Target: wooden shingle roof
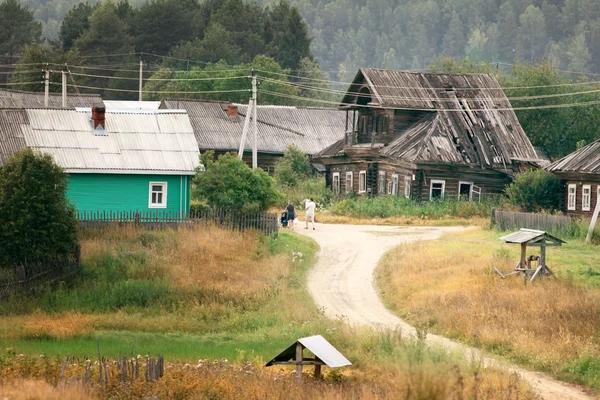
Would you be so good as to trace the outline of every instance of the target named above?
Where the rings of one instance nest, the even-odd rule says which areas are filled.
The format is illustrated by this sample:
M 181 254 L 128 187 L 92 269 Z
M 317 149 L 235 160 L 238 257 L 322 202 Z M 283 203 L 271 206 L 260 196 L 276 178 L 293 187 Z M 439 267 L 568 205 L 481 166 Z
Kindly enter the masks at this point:
M 555 173 L 572 173 L 595 174 L 600 173 L 600 139 L 578 150 L 555 162 L 546 168 L 549 171 Z

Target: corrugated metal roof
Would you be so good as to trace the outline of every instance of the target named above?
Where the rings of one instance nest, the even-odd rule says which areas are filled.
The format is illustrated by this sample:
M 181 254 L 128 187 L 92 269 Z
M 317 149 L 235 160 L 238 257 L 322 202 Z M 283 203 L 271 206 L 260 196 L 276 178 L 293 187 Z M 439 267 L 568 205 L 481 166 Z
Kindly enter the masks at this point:
M 158 110 L 161 104 L 161 101 L 132 101 L 110 100 L 104 100 L 103 102 L 107 109 L 117 109 L 124 110 L 128 109 L 133 110 Z
M 282 154 L 289 145 L 295 144 L 307 154 L 314 154 L 344 137 L 345 123 L 345 112 L 334 109 L 304 107 L 270 106 L 259 106 L 257 111 L 258 145 L 258 151 L 262 152 Z M 227 109 L 228 103 L 220 103 L 211 101 L 166 99 L 161 107 L 169 109 L 187 109 L 199 145 L 202 150 L 214 150 L 237 151 L 240 144 L 244 121 L 248 105 L 238 105 L 238 117 L 231 117 L 227 115 Z M 245 150 L 250 150 L 252 146 L 252 139 L 250 135 L 246 142 Z
M 508 243 L 513 243 L 520 244 L 527 243 L 538 240 L 544 237 L 560 243 L 565 243 L 564 241 L 543 231 L 527 229 L 522 228 L 518 231 L 502 237 L 499 239 Z
M 494 76 L 485 74 L 432 74 L 365 68 L 360 70 L 344 98 L 342 105 L 355 104 L 361 99 L 357 92 L 371 95 L 371 105 L 397 109 L 396 114 L 409 114 L 417 112 L 430 113 L 417 122 L 410 125 L 402 132 L 395 132 L 399 137 L 381 151 L 381 155 L 413 162 L 477 165 L 482 167 L 508 171 L 514 162 L 526 160 L 543 164 L 547 157 L 537 152 L 523 130 L 502 89 Z
M 324 338 L 320 335 L 298 339 L 298 341 L 286 349 L 266 364 L 266 366 L 271 366 L 274 362 L 281 361 L 286 362 L 295 359 L 296 353 L 296 343 L 300 343 L 328 366 L 332 368 L 342 367 L 352 365 L 350 361 L 348 360 Z
M 53 155 L 57 163 L 71 173 L 89 173 L 93 172 L 110 173 L 148 173 L 193 174 L 199 163 L 199 151 L 192 127 L 185 111 L 162 110 L 149 112 L 128 111 L 106 112 L 106 127 L 107 135 L 97 135 L 93 133 L 91 121 L 91 111 L 64 109 L 27 109 L 25 110 L 0 110 L 0 153 L 10 154 L 16 148 L 28 147 Z M 10 117 L 13 122 L 9 125 L 2 122 Z M 5 141 L 6 137 L 11 138 L 12 142 Z M 22 140 L 15 145 L 13 140 Z
M 21 127 L 28 124 L 28 117 L 26 113 L 23 109 L 0 109 L 0 166 L 4 165 L 16 152 L 26 147 L 25 141 Z
M 38 92 L 30 92 L 4 89 L 0 87 L 0 108 L 39 108 L 44 107 L 44 93 Z M 67 108 L 100 106 L 104 104 L 99 95 L 87 94 L 75 94 L 69 93 L 67 96 Z M 49 108 L 58 108 L 62 107 L 62 94 L 51 93 L 49 97 Z
M 571 172 L 575 173 L 594 174 L 600 173 L 600 140 L 592 143 L 578 150 L 555 162 L 546 168 L 550 172 L 562 173 Z

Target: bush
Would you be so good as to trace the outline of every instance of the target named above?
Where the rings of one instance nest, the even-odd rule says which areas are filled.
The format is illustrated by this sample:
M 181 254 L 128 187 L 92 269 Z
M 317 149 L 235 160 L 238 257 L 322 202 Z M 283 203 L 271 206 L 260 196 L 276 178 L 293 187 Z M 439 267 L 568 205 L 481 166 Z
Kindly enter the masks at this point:
M 281 190 L 285 192 L 285 199 L 278 205 L 285 206 L 288 200 L 294 202 L 292 203 L 300 207 L 305 199 L 312 198 L 317 205 L 317 209 L 321 209 L 330 206 L 333 196 L 332 191 L 325 186 L 325 177 L 320 177 L 316 178 L 308 178 L 301 181 L 294 187 L 282 187 Z
M 204 200 L 211 207 L 246 212 L 258 212 L 265 211 L 271 206 L 277 203 L 281 196 L 274 186 L 272 178 L 261 169 L 253 170 L 248 167 L 246 163 L 229 153 L 219 156 L 218 161 L 213 161 L 214 152 L 210 151 L 202 155 L 203 167 L 199 169 L 193 180 L 195 187 L 193 194 L 196 198 Z
M 300 148 L 295 145 L 290 145 L 286 150 L 283 157 L 278 161 L 275 167 L 275 178 L 278 184 L 282 186 L 293 187 L 298 185 L 303 180 L 310 176 L 312 169 L 308 155 L 303 152 Z
M 10 267 L 21 264 L 32 263 L 42 263 L 71 254 L 77 245 L 77 222 L 73 207 L 66 198 L 67 176 L 61 168 L 54 163 L 50 155 L 35 154 L 31 149 L 25 149 L 16 154 L 0 171 L 0 267 Z
M 561 193 L 561 185 L 560 180 L 553 175 L 544 170 L 540 169 L 539 170 L 529 171 L 517 174 L 514 181 L 506 190 L 507 202 L 517 207 L 526 212 L 554 211 L 560 209 Z

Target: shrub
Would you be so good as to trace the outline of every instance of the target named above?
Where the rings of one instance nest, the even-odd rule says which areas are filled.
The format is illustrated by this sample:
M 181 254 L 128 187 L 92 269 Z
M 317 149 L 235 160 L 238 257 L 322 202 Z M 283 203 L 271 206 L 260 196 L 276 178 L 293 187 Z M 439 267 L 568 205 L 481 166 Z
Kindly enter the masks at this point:
M 196 198 L 205 200 L 208 205 L 215 208 L 221 208 L 245 212 L 256 212 L 265 211 L 271 206 L 277 203 L 281 196 L 274 187 L 272 178 L 261 169 L 253 170 L 248 167 L 246 163 L 229 153 L 219 156 L 218 160 L 213 161 L 214 152 L 210 151 L 202 155 L 203 168 L 199 169 L 194 179 L 195 188 L 193 193 Z
M 305 199 L 312 198 L 320 209 L 330 205 L 333 197 L 332 191 L 326 187 L 324 177 L 316 177 L 314 178 L 308 178 L 301 181 L 294 187 L 282 187 L 281 190 L 285 192 L 285 200 L 279 205 L 283 206 L 287 204 L 287 200 L 291 201 L 296 205 L 300 206 Z
M 54 163 L 50 155 L 37 154 L 28 148 L 16 154 L 0 171 L 0 250 L 0 267 L 8 267 L 28 263 L 43 263 L 72 253 L 77 243 L 77 223 L 73 207 L 66 198 L 67 176 L 61 168 Z
M 554 211 L 560 208 L 561 188 L 560 180 L 553 175 L 544 170 L 540 169 L 539 170 L 529 171 L 517 174 L 514 181 L 506 190 L 507 202 L 520 208 L 526 212 Z
M 309 177 L 312 169 L 308 155 L 303 152 L 300 148 L 295 145 L 290 145 L 286 150 L 283 157 L 278 161 L 275 167 L 275 179 L 279 185 L 291 187 L 296 186 L 303 180 Z

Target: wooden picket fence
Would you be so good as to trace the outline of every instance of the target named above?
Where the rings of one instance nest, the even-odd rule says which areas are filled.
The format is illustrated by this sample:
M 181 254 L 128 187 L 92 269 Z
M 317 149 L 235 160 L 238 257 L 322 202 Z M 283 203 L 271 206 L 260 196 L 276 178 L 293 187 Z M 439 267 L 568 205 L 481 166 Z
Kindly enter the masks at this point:
M 63 257 L 47 260 L 42 263 L 26 263 L 18 265 L 10 269 L 3 270 L 0 276 L 0 299 L 17 291 L 27 290 L 39 284 L 55 280 L 65 280 L 77 274 L 81 269 L 81 253 L 79 244 L 72 253 Z
M 187 214 L 173 211 L 162 211 L 158 210 L 144 211 L 134 211 L 112 212 L 108 211 L 96 212 L 77 212 L 77 218 L 79 219 L 81 228 L 84 229 L 112 224 L 134 224 L 151 230 L 169 227 L 177 229 L 183 227 L 192 227 L 200 225 L 218 226 L 226 229 L 238 231 L 257 230 L 268 236 L 277 236 L 279 225 L 278 215 L 271 213 L 246 213 L 231 211 L 223 209 L 205 209 L 198 211 L 193 211 Z
M 510 212 L 497 210 L 492 207 L 491 214 L 491 225 L 499 229 L 508 231 L 517 230 L 522 228 L 539 230 L 549 232 L 560 233 L 564 233 L 572 222 L 571 218 L 567 216 L 559 216 L 544 214 L 517 212 Z

